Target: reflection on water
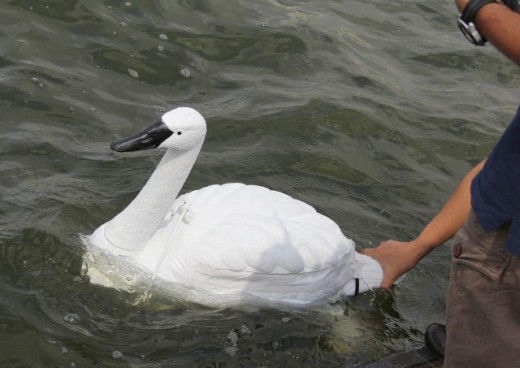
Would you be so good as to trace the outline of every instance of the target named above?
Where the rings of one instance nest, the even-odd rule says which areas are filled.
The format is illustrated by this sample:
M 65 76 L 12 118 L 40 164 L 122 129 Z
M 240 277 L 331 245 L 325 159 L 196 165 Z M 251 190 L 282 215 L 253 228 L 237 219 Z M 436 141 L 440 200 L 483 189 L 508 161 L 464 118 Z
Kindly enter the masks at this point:
M 422 262 L 392 293 L 368 293 L 323 310 L 232 309 L 214 310 L 152 294 L 144 295 L 93 286 L 80 270 L 84 250 L 78 234 L 87 234 L 120 211 L 138 192 L 161 157 L 159 151 L 126 156 L 110 153 L 107 143 L 157 119 L 165 110 L 182 105 L 194 106 L 208 118 L 208 137 L 184 191 L 215 183 L 236 182 L 254 183 L 282 191 L 308 203 L 335 220 L 358 247 L 373 246 L 386 238 L 410 239 L 437 210 L 463 173 L 485 156 L 516 108 L 519 71 L 489 48 L 471 48 L 454 27 L 455 9 L 449 0 L 432 5 L 379 1 L 374 2 L 266 0 L 261 1 L 79 0 L 10 0 L 0 4 L 0 108 L 0 189 L 0 365 L 5 367 L 162 366 L 255 367 L 352 365 L 421 344 L 423 328 L 432 321 L 442 321 L 450 254 L 442 247 Z

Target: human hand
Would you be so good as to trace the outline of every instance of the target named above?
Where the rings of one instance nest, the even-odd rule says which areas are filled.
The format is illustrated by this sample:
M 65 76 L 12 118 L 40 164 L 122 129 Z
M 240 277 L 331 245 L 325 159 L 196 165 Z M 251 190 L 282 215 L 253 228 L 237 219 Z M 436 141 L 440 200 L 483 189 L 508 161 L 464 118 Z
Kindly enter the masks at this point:
M 392 240 L 388 240 L 381 243 L 375 248 L 368 248 L 361 251 L 361 253 L 373 258 L 380 264 L 383 271 L 383 277 L 380 288 L 388 290 L 399 277 L 414 267 L 418 261 L 422 258 L 423 254 L 420 247 L 416 247 L 414 241 L 410 242 L 403 242 Z

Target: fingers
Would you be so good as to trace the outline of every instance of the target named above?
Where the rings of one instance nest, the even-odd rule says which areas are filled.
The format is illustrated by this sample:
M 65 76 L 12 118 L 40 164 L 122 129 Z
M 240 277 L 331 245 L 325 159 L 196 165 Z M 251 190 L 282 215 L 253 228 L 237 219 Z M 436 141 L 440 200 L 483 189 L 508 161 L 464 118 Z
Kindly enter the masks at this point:
M 390 289 L 396 280 L 410 268 L 407 259 L 407 251 L 406 246 L 408 243 L 391 240 L 383 241 L 375 248 L 367 248 L 360 251 L 360 253 L 375 259 L 381 266 L 383 273 L 383 277 L 380 286 L 381 289 L 386 290 Z
M 374 250 L 370 248 L 366 248 L 361 250 L 358 252 L 364 255 L 371 256 L 369 255 L 374 252 L 371 251 Z
M 376 249 L 372 249 L 364 249 L 359 252 L 362 254 L 368 256 L 372 258 L 378 262 L 383 272 L 383 277 L 381 283 L 379 287 L 381 289 L 386 290 L 390 289 L 393 284 L 392 280 L 388 277 L 388 273 L 386 269 L 385 263 L 381 260 Z
M 389 276 L 384 273 L 383 279 L 380 286 L 380 289 L 387 290 L 391 289 L 391 288 L 393 285 L 396 278 L 389 277 Z

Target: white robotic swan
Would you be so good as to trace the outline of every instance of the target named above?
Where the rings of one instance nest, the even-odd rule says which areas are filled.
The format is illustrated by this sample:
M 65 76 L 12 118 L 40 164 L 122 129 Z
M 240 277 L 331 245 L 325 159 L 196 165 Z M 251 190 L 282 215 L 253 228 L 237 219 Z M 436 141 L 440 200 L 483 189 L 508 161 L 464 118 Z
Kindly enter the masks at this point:
M 301 306 L 332 302 L 346 296 L 378 287 L 382 278 L 382 269 L 376 261 L 355 251 L 354 243 L 343 235 L 337 224 L 308 205 L 287 195 L 263 187 L 236 183 L 210 186 L 179 196 L 180 191 L 196 160 L 204 141 L 206 130 L 206 120 L 196 111 L 190 108 L 178 108 L 164 114 L 161 120 L 134 136 L 112 143 L 111 148 L 119 153 L 154 148 L 167 148 L 166 153 L 144 187 L 133 201 L 119 214 L 96 230 L 86 242 L 88 249 L 129 265 L 140 274 L 148 275 L 147 282 L 160 285 L 162 289 L 169 289 L 179 298 L 211 306 L 226 306 L 240 304 L 280 304 Z M 92 282 L 117 287 L 116 279 L 121 276 L 91 264 L 88 272 Z

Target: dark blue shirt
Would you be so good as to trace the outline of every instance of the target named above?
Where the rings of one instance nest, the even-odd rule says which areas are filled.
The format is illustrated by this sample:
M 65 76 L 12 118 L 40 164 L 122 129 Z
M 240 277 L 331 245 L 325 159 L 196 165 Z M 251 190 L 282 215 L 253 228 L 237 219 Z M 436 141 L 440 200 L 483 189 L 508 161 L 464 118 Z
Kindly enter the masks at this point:
M 520 107 L 513 120 L 493 149 L 480 173 L 474 179 L 471 186 L 471 206 L 484 230 L 489 232 L 509 222 L 511 224 L 509 233 L 504 245 L 504 250 L 520 257 Z

